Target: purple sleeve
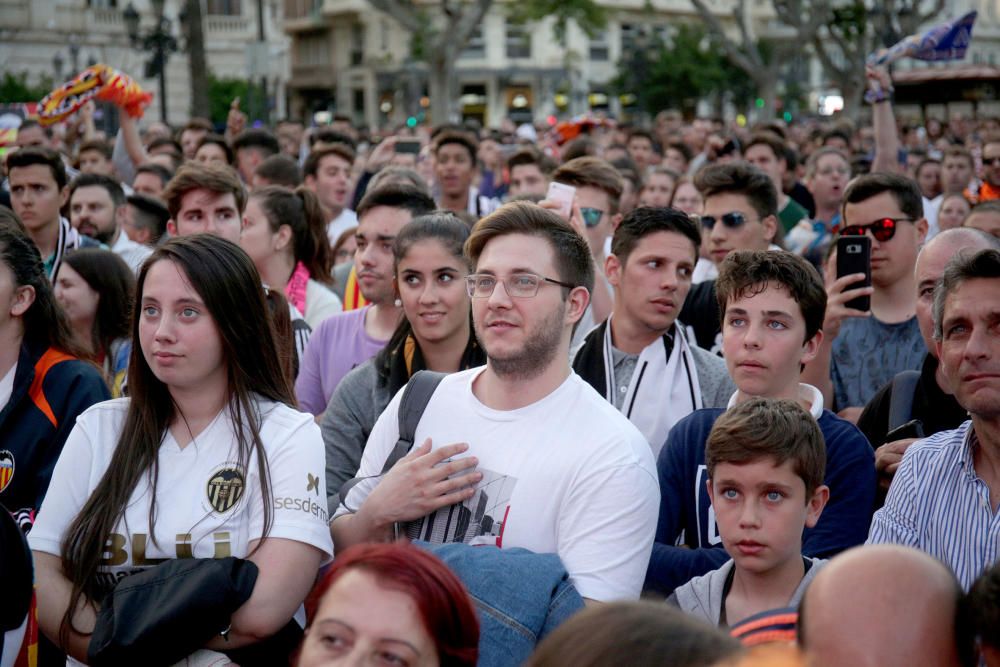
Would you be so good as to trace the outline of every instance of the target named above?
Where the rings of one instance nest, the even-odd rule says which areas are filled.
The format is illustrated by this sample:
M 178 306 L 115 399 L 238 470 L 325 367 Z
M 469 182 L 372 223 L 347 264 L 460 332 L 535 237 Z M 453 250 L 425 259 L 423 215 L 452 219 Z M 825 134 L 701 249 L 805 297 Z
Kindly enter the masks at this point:
M 315 415 L 322 414 L 327 406 L 324 398 L 322 378 L 325 364 L 324 352 L 328 328 L 326 321 L 315 330 L 310 338 L 300 362 L 299 373 L 294 386 L 300 409 Z

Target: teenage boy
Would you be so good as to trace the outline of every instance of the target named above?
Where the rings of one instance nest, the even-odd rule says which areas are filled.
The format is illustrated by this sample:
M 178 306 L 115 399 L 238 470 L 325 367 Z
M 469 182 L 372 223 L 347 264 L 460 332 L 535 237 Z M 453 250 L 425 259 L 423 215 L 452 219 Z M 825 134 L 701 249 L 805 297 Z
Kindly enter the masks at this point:
M 738 389 L 730 400 L 729 408 L 755 397 L 795 400 L 813 416 L 824 436 L 827 459 L 825 483 L 831 490 L 831 502 L 815 527 L 805 531 L 803 554 L 825 558 L 865 540 L 875 489 L 874 456 L 870 445 L 855 426 L 823 409 L 823 397 L 815 387 L 798 382 L 800 367 L 814 358 L 824 336 L 821 329 L 827 297 L 818 273 L 803 259 L 786 251 L 733 252 L 719 269 L 718 298 L 723 317 L 723 343 L 726 365 Z M 694 412 L 674 426 L 659 456 L 657 464 L 662 496 L 656 539 L 646 586 L 666 593 L 693 578 L 720 566 L 726 559 L 705 483 L 705 443 L 714 422 L 725 410 L 705 409 Z
M 926 350 L 916 315 L 917 299 L 914 265 L 927 231 L 920 190 L 915 181 L 906 177 L 887 173 L 873 173 L 855 178 L 845 193 L 841 236 L 868 235 L 871 239 L 871 288 L 851 288 L 864 275 L 858 274 L 842 277 L 832 282 L 828 289 L 828 306 L 823 326 L 825 337 L 814 361 L 806 366 L 803 379 L 822 390 L 828 407 L 855 423 L 863 408 L 879 389 L 901 371 L 920 369 Z M 844 306 L 849 299 L 866 294 L 871 296 L 871 311 L 860 311 Z
M 719 568 L 695 578 L 675 590 L 668 600 L 686 612 L 714 625 L 730 626 L 761 612 L 797 606 L 805 590 L 825 561 L 802 556 L 802 531 L 816 525 L 829 498 L 830 489 L 823 484 L 826 454 L 822 432 L 812 415 L 793 400 L 751 399 L 722 414 L 713 426 L 705 446 L 706 487 L 722 544 L 730 559 Z
M 434 144 L 434 169 L 436 181 L 440 188 L 438 207 L 458 213 L 467 213 L 478 219 L 494 211 L 500 205 L 496 199 L 480 195 L 479 191 L 473 184 L 477 170 L 478 145 L 468 133 L 461 131 L 443 131 L 437 137 Z
M 595 268 L 596 281 L 588 308 L 581 320 L 572 342 L 576 346 L 595 325 L 605 320 L 611 312 L 613 304 L 612 288 L 604 277 L 606 243 L 621 219 L 619 209 L 623 180 L 617 170 L 607 161 L 590 155 L 570 160 L 562 165 L 553 173 L 552 181 L 575 187 L 575 196 L 570 221 L 587 242 Z
M 721 358 L 688 343 L 685 333 L 676 324 L 677 315 L 689 290 L 700 244 L 698 225 L 687 215 L 674 209 L 657 207 L 641 207 L 626 215 L 613 233 L 612 252 L 605 261 L 605 273 L 614 290 L 614 305 L 612 315 L 588 334 L 573 358 L 573 369 L 620 411 L 643 433 L 656 456 L 675 423 L 694 410 L 704 407 L 724 407 L 735 389 Z
M 808 218 L 808 213 L 803 207 L 784 193 L 783 188 L 784 181 L 788 168 L 784 143 L 780 137 L 770 132 L 762 132 L 752 136 L 744 151 L 744 159 L 749 163 L 757 167 L 766 173 L 775 186 L 778 197 L 778 219 L 783 230 L 787 232 L 800 222 Z
M 555 162 L 536 148 L 523 148 L 510 156 L 507 161 L 507 166 L 509 174 L 509 181 L 508 198 L 521 197 L 527 195 L 545 195 L 547 191 L 552 174 L 556 168 Z
M 357 226 L 358 220 L 356 213 L 347 207 L 353 190 L 351 172 L 355 157 L 354 151 L 348 145 L 337 143 L 324 148 L 312 150 L 303 165 L 303 185 L 315 193 L 328 217 L 327 234 L 332 246 L 345 230 Z
M 704 234 L 708 237 L 708 254 L 714 265 L 719 266 L 729 253 L 736 250 L 765 250 L 771 247 L 778 229 L 778 205 L 777 190 L 766 174 L 757 168 L 744 162 L 734 162 L 706 167 L 695 176 L 695 186 L 704 198 L 703 214 L 700 218 Z M 693 286 L 680 315 L 680 320 L 693 329 L 698 345 L 714 353 L 721 352 L 721 331 L 715 281 L 707 280 Z
M 46 273 L 51 280 L 56 274 L 66 252 L 81 247 L 98 247 L 98 242 L 79 233 L 59 212 L 68 199 L 67 175 L 61 156 L 53 149 L 41 147 L 28 147 L 9 154 L 6 160 L 12 207 L 21 220 L 29 236 L 38 248 L 44 263 Z
M 414 218 L 433 211 L 434 201 L 420 189 L 410 185 L 387 183 L 369 191 L 358 206 L 359 225 L 356 234 L 357 249 L 354 256 L 356 282 L 368 306 L 336 314 L 323 321 L 316 329 L 304 354 L 295 387 L 300 409 L 321 416 L 340 381 L 351 369 L 372 357 L 386 344 L 399 322 L 401 308 L 395 304 L 394 262 L 392 248 L 393 241 L 403 226 Z
M 652 455 L 641 433 L 571 370 L 568 357 L 571 332 L 585 310 L 594 275 L 588 248 L 576 231 L 553 213 L 533 204 L 513 201 L 479 222 L 466 244 L 466 253 L 476 270 L 467 279 L 476 336 L 487 356 L 486 366 L 445 376 L 429 401 L 416 429 L 413 449 L 384 475 L 379 474 L 398 439 L 399 392 L 380 417 L 367 442 L 358 475 L 364 478 L 346 499 L 356 513 L 340 505 L 330 527 L 339 550 L 360 542 L 391 540 L 395 524 L 408 536 L 436 543 L 460 542 L 557 554 L 582 597 L 598 601 L 639 598 L 655 525 L 657 489 Z

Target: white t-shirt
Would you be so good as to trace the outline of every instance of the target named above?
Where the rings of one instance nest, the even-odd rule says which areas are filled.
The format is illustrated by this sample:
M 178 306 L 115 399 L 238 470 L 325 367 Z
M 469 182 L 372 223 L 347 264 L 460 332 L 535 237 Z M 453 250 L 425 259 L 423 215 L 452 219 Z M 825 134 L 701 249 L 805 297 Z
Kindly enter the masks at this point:
M 109 587 L 124 576 L 157 564 L 158 559 L 189 557 L 202 558 L 247 557 L 249 542 L 262 537 L 264 516 L 256 458 L 244 469 L 239 468 L 234 429 L 226 408 L 194 440 L 181 450 L 168 430 L 159 451 L 159 475 L 156 491 L 156 545 L 152 541 L 148 521 L 150 497 L 149 476 L 144 474 L 134 490 L 123 517 L 106 545 L 107 555 L 99 569 L 100 585 Z M 268 536 L 304 542 L 332 555 L 332 544 L 327 524 L 324 449 L 320 432 L 311 416 L 272 402 L 261 400 L 262 424 L 260 431 L 268 462 L 271 489 L 272 523 Z M 68 438 L 54 470 L 50 487 L 28 539 L 32 549 L 60 556 L 63 535 L 97 485 L 108 466 L 125 419 L 129 398 L 98 403 L 82 413 Z
M 445 376 L 428 405 L 414 436 L 417 444 L 430 437 L 435 448 L 466 441 L 471 447 L 463 456 L 477 456 L 483 477 L 474 496 L 465 503 L 441 509 L 406 526 L 407 535 L 435 543 L 456 542 L 525 548 L 535 553 L 558 553 L 581 596 L 600 601 L 639 598 L 649 560 L 659 509 L 659 488 L 651 451 L 643 436 L 625 417 L 578 376 L 572 373 L 553 393 L 526 407 L 508 411 L 493 410 L 479 401 L 472 392 L 472 381 L 485 369 L 481 367 Z M 399 391 L 378 420 L 366 444 L 358 476 L 377 476 L 398 438 Z M 377 478 L 360 482 L 347 498 L 352 507 L 358 507 L 377 484 Z M 348 512 L 342 504 L 335 516 Z
M 327 232 L 330 245 L 334 245 L 341 234 L 348 229 L 358 225 L 358 221 L 356 213 L 350 209 L 344 208 L 341 213 L 327 224 Z

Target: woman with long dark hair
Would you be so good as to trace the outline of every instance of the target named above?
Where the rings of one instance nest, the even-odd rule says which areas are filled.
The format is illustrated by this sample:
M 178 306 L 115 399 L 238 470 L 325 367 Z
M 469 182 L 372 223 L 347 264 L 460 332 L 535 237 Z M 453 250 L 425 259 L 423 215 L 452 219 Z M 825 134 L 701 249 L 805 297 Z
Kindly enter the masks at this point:
M 209 642 L 205 649 L 226 650 L 257 643 L 284 628 L 307 595 L 321 563 L 333 550 L 323 508 L 306 512 L 312 496 L 322 498 L 323 449 L 318 429 L 310 416 L 295 411 L 293 391 L 279 361 L 260 277 L 247 255 L 231 242 L 207 234 L 169 240 L 155 251 L 140 270 L 128 378 L 130 398 L 101 403 L 80 416 L 53 474 L 59 493 L 50 494 L 29 539 L 35 556 L 39 626 L 73 658 L 85 660 L 88 636 L 95 624 L 95 606 L 120 578 L 165 559 L 238 557 L 254 562 L 259 571 L 251 598 L 232 615 L 230 632 Z
M 357 472 L 367 438 L 378 417 L 398 390 L 404 386 L 414 372 L 424 369 L 450 373 L 485 364 L 485 355 L 476 340 L 471 324 L 470 303 L 465 284 L 470 268 L 462 248 L 469 235 L 469 227 L 452 213 L 434 213 L 417 218 L 403 227 L 393 243 L 396 289 L 405 315 L 385 347 L 372 359 L 350 372 L 337 387 L 320 422 L 327 453 L 327 489 L 335 505 L 339 488 Z
M 135 284 L 135 274 L 122 258 L 110 251 L 98 248 L 84 248 L 67 253 L 55 277 L 54 294 L 69 319 L 76 341 L 87 353 L 88 358 L 101 366 L 114 396 L 120 396 L 131 345 L 129 328 Z
M 86 357 L 76 342 L 66 318 L 54 297 L 37 247 L 24 232 L 17 217 L 8 209 L 0 206 L 0 505 L 20 515 L 18 520 L 30 522 L 45 495 L 57 459 L 78 415 L 95 403 L 109 398 L 109 391 L 96 367 L 80 358 Z
M 274 289 L 283 289 L 286 297 L 303 315 L 310 327 L 315 328 L 326 318 L 342 310 L 342 303 L 329 288 L 333 285 L 332 269 L 333 257 L 326 230 L 326 221 L 319 202 L 314 193 L 302 187 L 294 191 L 280 186 L 266 186 L 252 192 L 244 212 L 240 244 L 253 260 L 265 283 Z

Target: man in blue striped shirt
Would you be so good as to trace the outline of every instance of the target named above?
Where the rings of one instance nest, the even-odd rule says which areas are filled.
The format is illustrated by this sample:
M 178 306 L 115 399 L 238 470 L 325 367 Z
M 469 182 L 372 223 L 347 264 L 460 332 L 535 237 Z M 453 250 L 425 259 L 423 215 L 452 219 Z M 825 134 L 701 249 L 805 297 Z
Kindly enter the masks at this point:
M 935 293 L 934 311 L 935 343 L 941 367 L 958 403 L 970 413 L 971 419 L 957 429 L 941 432 L 908 448 L 890 488 L 885 506 L 875 514 L 868 543 L 902 543 L 921 549 L 949 565 L 967 590 L 982 571 L 995 562 L 1000 554 L 1000 366 L 1000 250 L 984 250 L 974 254 L 959 254 L 949 265 Z

